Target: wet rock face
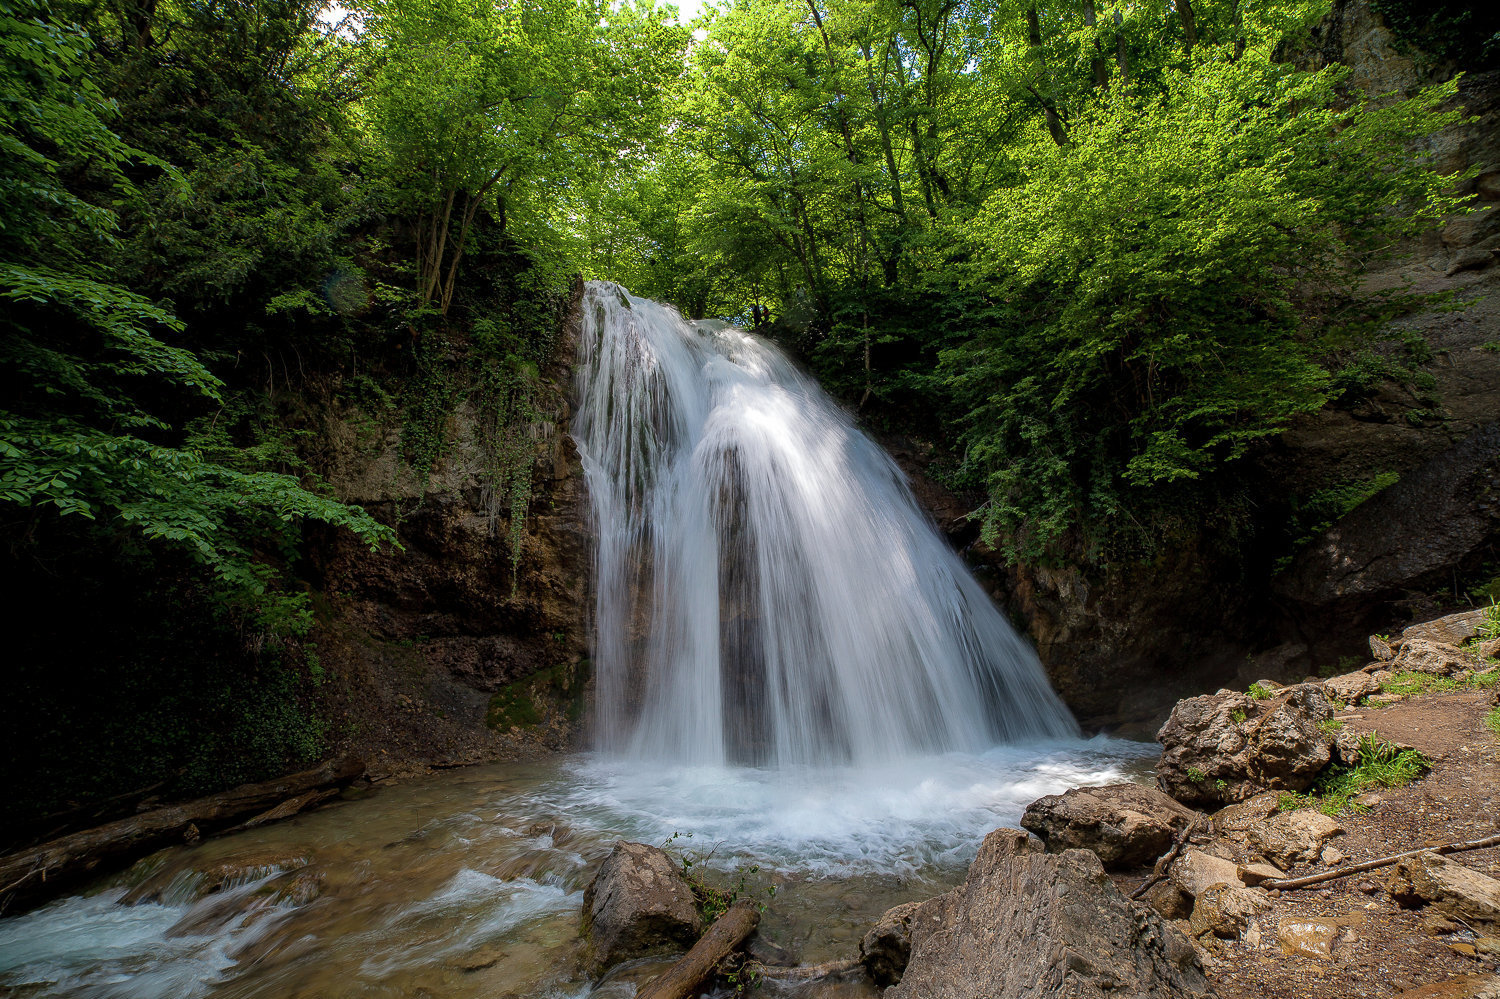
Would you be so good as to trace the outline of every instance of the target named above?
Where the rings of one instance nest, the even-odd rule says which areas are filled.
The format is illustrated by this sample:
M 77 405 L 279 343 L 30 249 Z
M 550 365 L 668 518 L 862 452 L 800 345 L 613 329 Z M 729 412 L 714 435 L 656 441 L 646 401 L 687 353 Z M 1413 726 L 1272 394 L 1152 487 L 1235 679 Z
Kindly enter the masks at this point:
M 588 941 L 587 962 L 594 975 L 621 961 L 645 955 L 686 949 L 696 941 L 702 930 L 692 890 L 664 851 L 642 844 L 619 841 L 585 892 L 583 910 L 584 930 Z
M 1167 794 L 1185 804 L 1212 807 L 1242 801 L 1268 790 L 1305 790 L 1332 757 L 1332 736 L 1319 726 L 1333 717 L 1333 707 L 1318 684 L 1303 684 L 1278 690 L 1270 698 L 1259 700 L 1228 690 L 1180 701 L 1156 737 L 1165 749 L 1158 770 L 1158 783 Z
M 1123 784 L 1104 787 L 1072 789 L 1063 794 L 1045 796 L 1028 806 L 1020 824 L 1043 840 L 1049 853 L 1057 853 L 1069 849 L 1092 849 L 1106 868 L 1125 868 L 1152 863 L 1169 849 L 1176 835 L 1197 817 L 1196 813 L 1156 789 L 1134 784 Z
M 1149 908 L 1128 901 L 1109 880 L 1096 856 L 1084 850 L 1067 850 L 1060 854 L 1040 854 L 1034 841 L 1018 830 L 999 829 L 986 837 L 962 887 L 919 906 L 911 916 L 911 955 L 900 983 L 885 994 L 892 999 L 1012 999 L 1044 995 L 1093 999 L 1108 996 L 1152 997 L 1158 999 L 1214 996 L 1190 941 Z
M 883 988 L 899 983 L 910 958 L 911 946 L 911 919 L 924 902 L 911 902 L 889 909 L 863 937 L 860 944 L 861 960 L 870 978 L 877 986 Z
M 577 340 L 576 303 L 536 388 L 535 421 L 525 429 L 533 450 L 519 474 L 528 481 L 529 497 L 518 519 L 508 496 L 497 496 L 493 417 L 466 401 L 445 418 L 443 451 L 424 480 L 405 460 L 401 414 L 393 409 L 368 412 L 346 401 L 336 383 L 322 399 L 310 398 L 322 447 L 320 470 L 339 499 L 360 505 L 396 528 L 403 548 L 372 555 L 344 534 L 327 530 L 315 539 L 309 561 L 319 604 L 318 653 L 325 670 L 340 678 L 345 701 L 333 705 L 366 757 L 394 770 L 430 762 L 473 762 L 568 746 L 578 729 L 588 666 L 591 544 L 579 458 L 568 433 L 571 366 Z

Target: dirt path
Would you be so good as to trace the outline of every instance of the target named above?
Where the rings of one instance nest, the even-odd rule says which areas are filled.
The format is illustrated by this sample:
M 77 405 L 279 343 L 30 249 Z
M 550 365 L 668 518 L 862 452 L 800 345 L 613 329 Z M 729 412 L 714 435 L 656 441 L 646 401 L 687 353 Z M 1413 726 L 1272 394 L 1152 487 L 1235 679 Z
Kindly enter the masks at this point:
M 1432 999 L 1464 999 L 1475 994 L 1475 983 L 1463 979 L 1500 971 L 1500 954 L 1475 952 L 1474 933 L 1427 910 L 1400 910 L 1384 889 L 1389 869 L 1333 881 L 1320 888 L 1273 893 L 1273 905 L 1242 940 L 1227 942 L 1207 961 L 1209 976 L 1222 999 L 1341 999 L 1396 996 L 1410 990 L 1447 983 L 1419 994 Z M 1414 697 L 1383 708 L 1357 708 L 1341 715 L 1351 728 L 1419 749 L 1436 763 L 1430 775 L 1406 787 L 1378 791 L 1379 800 L 1368 813 L 1340 818 L 1348 831 L 1332 842 L 1354 862 L 1410 849 L 1485 836 L 1500 828 L 1500 740 L 1482 724 L 1491 706 L 1489 692 L 1468 690 Z M 1319 924 L 1338 928 L 1328 956 L 1295 953 L 1286 941 L 1316 936 Z M 1500 847 L 1456 855 L 1452 858 L 1482 873 L 1500 878 Z M 1295 924 L 1313 924 L 1313 931 L 1299 931 Z

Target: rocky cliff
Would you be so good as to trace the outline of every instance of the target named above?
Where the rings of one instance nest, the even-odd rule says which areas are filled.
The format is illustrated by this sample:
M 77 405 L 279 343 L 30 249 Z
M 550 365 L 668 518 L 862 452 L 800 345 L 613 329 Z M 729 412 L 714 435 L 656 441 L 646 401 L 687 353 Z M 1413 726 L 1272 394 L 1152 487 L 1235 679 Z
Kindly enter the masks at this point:
M 312 547 L 310 577 L 320 592 L 317 655 L 339 687 L 333 696 L 334 719 L 347 747 L 362 752 L 376 772 L 521 756 L 570 744 L 580 730 L 589 675 L 590 547 L 586 528 L 587 506 L 576 450 L 568 433 L 571 364 L 576 348 L 579 286 L 563 319 L 550 362 L 535 376 L 528 413 L 519 424 L 499 428 L 472 393 L 441 417 L 439 453 L 426 477 L 405 458 L 401 412 L 356 404 L 337 379 L 311 403 L 319 425 L 322 472 L 340 499 L 360 505 L 397 528 L 402 550 L 373 556 L 346 537 L 330 535 Z M 519 469 L 504 470 L 494 442 L 497 431 L 519 443 Z

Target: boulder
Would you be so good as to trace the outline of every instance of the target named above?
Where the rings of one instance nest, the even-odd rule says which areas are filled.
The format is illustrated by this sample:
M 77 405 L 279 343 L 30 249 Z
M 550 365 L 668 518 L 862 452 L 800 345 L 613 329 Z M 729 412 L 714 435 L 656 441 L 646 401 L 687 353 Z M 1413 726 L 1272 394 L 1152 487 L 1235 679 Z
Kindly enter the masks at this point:
M 1327 679 L 1323 684 L 1324 691 L 1331 699 L 1348 704 L 1354 704 L 1364 697 L 1379 690 L 1379 682 L 1367 672 L 1355 672 Z
M 1069 849 L 1059 854 L 1039 853 L 1020 831 L 1002 829 L 988 835 L 962 886 L 922 904 L 911 917 L 911 953 L 901 983 L 885 993 L 887 999 L 1014 999 L 1046 995 L 1094 999 L 1123 996 L 1160 998 L 1214 995 L 1190 941 L 1150 909 L 1130 902 L 1112 884 L 1094 853 Z
M 1320 683 L 1304 683 L 1280 689 L 1274 696 L 1260 701 L 1229 690 L 1179 701 L 1156 737 L 1165 749 L 1158 767 L 1158 782 L 1164 791 L 1184 804 L 1210 807 L 1241 801 L 1267 790 L 1305 790 L 1331 758 L 1332 736 L 1319 727 L 1332 717 L 1333 709 Z
M 1167 920 L 1185 920 L 1190 917 L 1195 900 L 1176 883 L 1169 878 L 1158 882 L 1150 887 L 1139 901 L 1143 902 Z
M 1279 806 L 1279 795 L 1274 792 L 1266 792 L 1243 801 L 1228 805 L 1213 814 L 1212 821 L 1215 832 L 1233 839 L 1242 839 L 1243 835 L 1248 829 L 1276 812 Z
M 1234 861 L 1221 858 L 1197 849 L 1187 849 L 1175 860 L 1170 870 L 1171 879 L 1182 891 L 1196 899 L 1214 884 L 1241 885 L 1238 866 Z
M 1237 939 L 1248 927 L 1252 919 L 1271 905 L 1264 891 L 1245 887 L 1236 882 L 1231 884 L 1216 884 L 1206 889 L 1195 901 L 1190 921 L 1192 932 L 1196 938 L 1208 934 L 1223 939 Z
M 863 937 L 860 944 L 861 960 L 871 980 L 879 987 L 884 988 L 900 982 L 911 953 L 911 921 L 913 915 L 925 902 L 910 902 L 887 910 L 876 924 Z
M 665 851 L 643 844 L 618 841 L 585 891 L 583 908 L 584 930 L 588 940 L 587 961 L 593 974 L 626 959 L 648 954 L 681 950 L 694 944 L 702 929 L 692 890 Z
M 1484 613 L 1482 609 L 1457 613 L 1407 627 L 1402 631 L 1401 638 L 1403 643 L 1421 640 L 1456 646 L 1474 636 L 1482 623 Z
M 1237 872 L 1239 879 L 1243 884 L 1253 887 L 1258 885 L 1265 881 L 1279 879 L 1285 876 L 1284 872 L 1272 865 L 1264 863 L 1238 865 Z
M 1302 809 L 1287 813 L 1278 813 L 1250 828 L 1246 834 L 1247 845 L 1277 866 L 1286 869 L 1298 863 L 1308 863 L 1318 858 L 1326 842 L 1345 830 L 1337 821 L 1313 809 Z
M 1063 794 L 1045 796 L 1028 806 L 1020 824 L 1043 840 L 1048 852 L 1057 853 L 1067 849 L 1088 849 L 1096 853 L 1106 868 L 1126 868 L 1149 864 L 1168 851 L 1176 836 L 1199 815 L 1157 789 L 1136 784 L 1121 784 L 1102 787 L 1072 789 Z
M 1480 642 L 1477 646 L 1478 655 L 1483 659 L 1500 659 L 1500 638 L 1495 638 Z
M 1380 662 L 1388 662 L 1394 658 L 1395 653 L 1390 644 L 1383 637 L 1372 635 L 1369 639 L 1369 647 L 1374 659 Z
M 1411 908 L 1431 904 L 1444 913 L 1459 918 L 1476 930 L 1500 930 L 1500 881 L 1466 867 L 1450 858 L 1429 852 L 1401 860 L 1390 877 L 1388 888 L 1393 899 L 1404 907 Z
M 1404 642 L 1392 665 L 1394 669 L 1443 676 L 1448 676 L 1474 665 L 1471 659 L 1455 645 L 1419 638 Z

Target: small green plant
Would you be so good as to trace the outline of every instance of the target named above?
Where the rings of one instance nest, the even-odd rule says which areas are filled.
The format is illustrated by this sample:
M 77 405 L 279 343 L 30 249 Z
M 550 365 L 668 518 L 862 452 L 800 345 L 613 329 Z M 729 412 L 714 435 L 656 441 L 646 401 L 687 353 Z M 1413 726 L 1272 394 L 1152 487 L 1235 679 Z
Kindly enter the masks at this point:
M 1189 766 L 1186 770 L 1186 774 L 1190 781 L 1197 783 L 1205 782 L 1207 778 L 1206 772 L 1199 768 L 1194 766 Z
M 1274 695 L 1272 689 L 1256 681 L 1249 687 L 1247 693 L 1252 699 L 1259 700 L 1265 700 L 1270 698 Z
M 1378 787 L 1401 787 L 1421 777 L 1430 769 L 1430 763 L 1421 753 L 1412 749 L 1403 749 L 1371 733 L 1361 737 L 1358 762 L 1352 766 L 1333 765 L 1325 769 L 1305 795 L 1286 791 L 1278 798 L 1278 807 L 1288 810 L 1303 807 L 1315 807 L 1325 814 L 1336 817 L 1347 812 L 1362 812 L 1368 809 L 1351 799 L 1367 790 Z
M 1228 786 L 1226 781 L 1221 778 L 1215 780 L 1214 785 L 1216 790 L 1221 794 L 1227 791 Z
M 1497 735 L 1500 735 L 1500 706 L 1496 706 L 1484 717 L 1484 725 Z
M 1326 733 L 1336 732 L 1342 730 L 1345 726 L 1345 722 L 1335 719 L 1326 719 L 1319 723 L 1319 730 Z
M 1488 640 L 1500 638 L 1500 604 L 1492 597 L 1489 606 L 1485 609 L 1480 623 L 1478 627 L 1478 636 L 1483 640 Z
M 1235 724 L 1241 724 L 1247 720 L 1247 713 L 1241 709 L 1237 709 L 1232 711 L 1230 717 Z
M 1489 341 L 1483 344 L 1482 344 L 1480 349 L 1487 352 L 1500 352 L 1500 341 Z
M 693 892 L 699 913 L 706 924 L 711 924 L 726 912 L 738 899 L 753 899 L 762 893 L 768 901 L 776 896 L 776 886 L 769 885 L 759 891 L 752 886 L 751 879 L 761 871 L 758 865 L 738 868 L 734 873 L 734 879 L 726 888 L 713 884 L 693 869 L 710 859 L 717 850 L 717 846 L 704 855 L 683 849 L 680 855 L 681 874 Z M 662 845 L 663 850 L 679 838 L 691 839 L 694 834 L 675 832 Z M 765 901 L 756 901 L 757 908 L 763 912 L 766 906 Z

